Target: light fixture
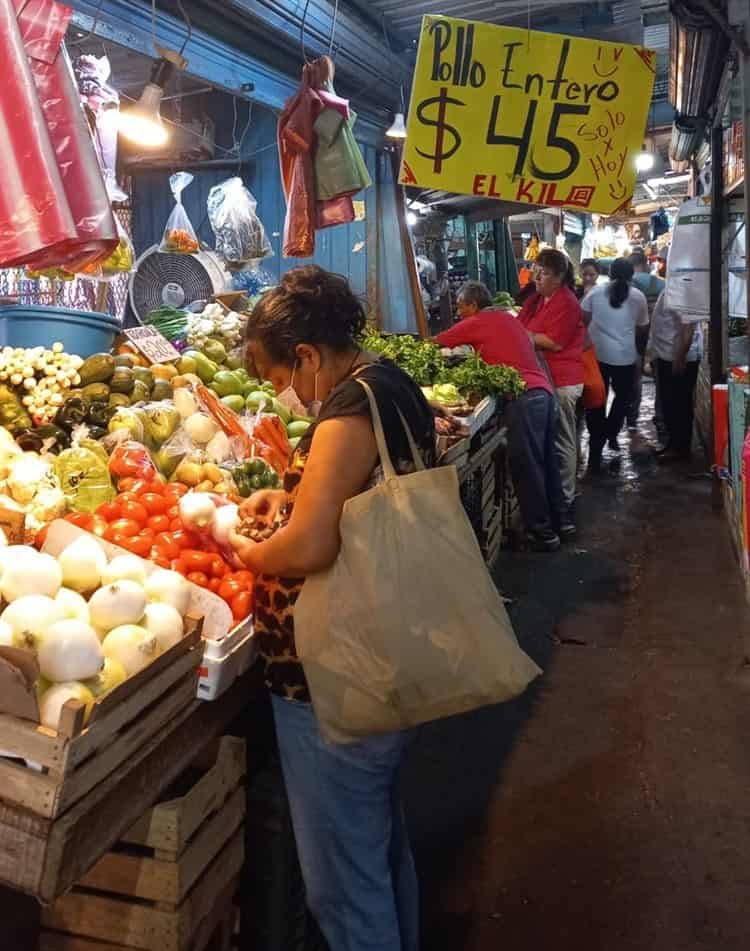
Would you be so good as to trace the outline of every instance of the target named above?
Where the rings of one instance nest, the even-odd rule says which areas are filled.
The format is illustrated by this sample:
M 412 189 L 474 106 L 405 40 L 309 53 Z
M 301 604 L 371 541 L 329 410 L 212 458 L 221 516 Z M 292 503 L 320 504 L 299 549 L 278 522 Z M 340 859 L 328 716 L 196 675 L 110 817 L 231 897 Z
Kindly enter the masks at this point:
M 163 123 L 160 113 L 160 105 L 164 94 L 164 90 L 175 68 L 174 64 L 162 56 L 153 64 L 150 80 L 146 85 L 137 103 L 126 111 L 120 113 L 119 122 L 119 131 L 126 138 L 142 147 L 157 148 L 167 143 L 169 133 Z
M 645 172 L 649 171 L 653 168 L 655 160 L 652 152 L 644 150 L 636 155 L 635 162 L 636 168 L 638 172 Z
M 406 215 L 406 221 L 408 226 L 413 227 L 416 225 L 419 219 L 417 214 L 412 211 L 408 211 Z
M 386 132 L 386 137 L 393 139 L 398 139 L 402 140 L 406 138 L 407 132 L 405 124 L 404 115 L 401 111 L 395 114 L 393 123 Z
M 647 180 L 647 184 L 652 188 L 657 188 L 660 186 L 669 186 L 677 184 L 683 184 L 688 182 L 692 179 L 690 174 L 678 174 L 668 177 L 651 178 Z

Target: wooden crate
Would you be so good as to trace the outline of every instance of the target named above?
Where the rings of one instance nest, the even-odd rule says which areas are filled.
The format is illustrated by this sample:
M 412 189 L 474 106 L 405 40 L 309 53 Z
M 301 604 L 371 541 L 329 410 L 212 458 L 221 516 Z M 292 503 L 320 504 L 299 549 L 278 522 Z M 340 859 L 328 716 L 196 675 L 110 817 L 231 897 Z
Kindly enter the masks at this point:
M 194 698 L 186 714 L 182 711 L 141 746 L 86 795 L 55 820 L 44 819 L 16 806 L 0 802 L 0 881 L 15 889 L 35 896 L 43 903 L 51 902 L 81 879 L 106 852 L 160 796 L 233 721 L 247 703 L 248 697 L 257 686 L 255 671 L 248 671 L 219 700 L 206 704 Z
M 88 793 L 124 762 L 138 757 L 149 740 L 179 716 L 186 716 L 196 695 L 197 676 L 202 654 L 201 621 L 194 621 L 186 636 L 147 667 L 95 703 L 87 727 L 83 727 L 83 705 L 70 700 L 66 705 L 58 733 L 31 721 L 0 713 L 0 745 L 6 758 L 0 758 L 0 803 L 17 806 L 45 819 L 55 819 Z
M 245 789 L 242 780 L 245 770 L 245 745 L 243 740 L 227 737 L 221 739 L 215 761 L 208 771 L 183 777 L 179 785 L 182 794 L 151 808 L 70 892 L 42 911 L 42 923 L 46 931 L 41 947 L 45 951 L 84 951 L 93 941 L 152 951 L 202 951 L 228 913 L 244 858 Z

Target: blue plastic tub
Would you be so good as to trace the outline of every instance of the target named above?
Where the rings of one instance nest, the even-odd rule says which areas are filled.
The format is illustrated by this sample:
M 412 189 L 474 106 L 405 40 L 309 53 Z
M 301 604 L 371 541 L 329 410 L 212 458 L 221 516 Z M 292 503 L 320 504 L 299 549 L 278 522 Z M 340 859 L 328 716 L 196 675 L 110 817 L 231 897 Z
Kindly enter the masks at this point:
M 121 325 L 117 319 L 108 314 L 53 307 L 13 305 L 0 307 L 0 346 L 25 347 L 43 346 L 49 349 L 55 341 L 62 343 L 66 352 L 86 357 L 98 352 L 110 351 Z

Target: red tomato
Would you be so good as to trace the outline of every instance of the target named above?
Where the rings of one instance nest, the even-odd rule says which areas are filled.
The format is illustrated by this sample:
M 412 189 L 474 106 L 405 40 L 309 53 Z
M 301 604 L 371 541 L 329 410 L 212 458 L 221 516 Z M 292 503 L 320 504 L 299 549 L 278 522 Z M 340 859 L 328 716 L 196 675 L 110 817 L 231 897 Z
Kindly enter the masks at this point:
M 116 501 L 112 501 L 103 503 L 96 508 L 96 515 L 102 517 L 105 521 L 110 522 L 115 520 L 121 517 L 121 509 L 120 504 Z
M 253 602 L 252 592 L 248 591 L 243 591 L 235 596 L 232 600 L 230 605 L 232 612 L 233 618 L 237 623 L 248 617 L 252 610 Z
M 165 512 L 168 508 L 167 501 L 163 496 L 153 491 L 149 491 L 140 495 L 140 501 L 147 509 L 150 515 L 159 515 Z
M 85 530 L 89 530 L 89 529 L 93 523 L 93 515 L 89 513 L 79 512 L 72 512 L 65 516 L 65 520 Z
M 123 546 L 129 551 L 142 558 L 148 558 L 152 545 L 152 538 L 148 536 L 139 535 L 131 538 L 128 538 Z
M 164 490 L 164 494 L 165 498 L 174 500 L 175 502 L 189 491 L 188 486 L 178 482 L 168 483 Z
M 119 479 L 117 483 L 118 492 L 122 493 L 125 492 L 130 491 L 137 480 L 133 477 L 124 477 Z
M 213 555 L 218 554 L 220 550 L 219 547 L 213 539 L 207 539 L 202 542 L 202 550 Z
M 122 518 L 116 520 L 108 526 L 105 536 L 106 540 L 114 541 L 114 536 L 120 536 L 128 538 L 134 537 L 141 531 L 141 526 L 137 521 L 126 518 Z
M 94 516 L 93 524 L 91 526 L 90 531 L 97 536 L 103 538 L 110 524 L 103 518 L 99 516 Z
M 200 538 L 185 529 L 181 528 L 170 532 L 173 538 L 182 551 L 189 549 L 195 550 L 199 549 L 201 542 Z
M 136 522 L 141 526 L 145 526 L 149 517 L 149 513 L 147 508 L 139 502 L 126 501 L 121 504 L 122 517 L 126 519 L 130 519 Z
M 211 556 L 211 574 L 214 579 L 221 579 L 229 572 L 229 567 L 222 557 L 217 554 Z
M 152 480 L 147 478 L 137 478 L 129 491 L 134 493 L 139 496 L 143 495 L 145 493 L 150 493 L 154 491 L 154 484 Z
M 208 588 L 209 580 L 206 574 L 200 571 L 192 571 L 186 575 L 187 579 L 193 583 L 203 588 Z
M 118 533 L 111 533 L 106 536 L 106 540 L 119 547 L 129 550 L 129 545 L 133 538 L 132 536 L 128 536 Z
M 212 566 L 212 556 L 202 551 L 189 549 L 183 549 L 180 556 L 181 562 L 185 565 L 188 572 L 203 572 L 207 573 L 211 572 Z
M 235 580 L 232 576 L 230 576 L 223 579 L 218 592 L 220 596 L 230 603 L 237 595 L 243 592 L 243 588 L 241 584 Z
M 49 523 L 39 530 L 36 535 L 34 540 L 34 544 L 36 548 L 41 550 L 43 546 L 47 536 L 49 529 Z
M 183 524 L 181 518 L 177 517 L 170 520 L 169 523 L 169 530 L 172 532 L 183 530 Z
M 182 574 L 182 572 L 180 569 L 180 563 L 179 558 L 170 560 L 170 566 L 171 570 L 176 571 Z
M 171 533 L 162 532 L 157 534 L 154 540 L 154 546 L 159 549 L 161 555 L 169 560 L 178 559 L 181 551 L 180 547 L 175 541 Z
M 148 519 L 147 526 L 157 533 L 168 531 L 170 526 L 170 522 L 167 516 L 162 514 L 154 515 Z
M 249 571 L 245 569 L 241 569 L 232 573 L 232 578 L 250 590 L 254 586 L 255 580 L 254 575 Z
M 122 509 L 122 505 L 129 502 L 140 504 L 140 500 L 138 496 L 132 491 L 128 491 L 118 494 L 116 501 Z
M 180 514 L 179 505 L 175 504 L 167 509 L 165 513 L 170 520 L 172 520 L 180 518 Z
M 221 583 L 221 578 L 214 577 L 209 580 L 209 590 L 216 594 L 217 594 Z
M 152 546 L 150 556 L 150 560 L 159 567 L 169 570 L 171 566 L 169 559 L 159 554 L 159 550 L 156 546 Z

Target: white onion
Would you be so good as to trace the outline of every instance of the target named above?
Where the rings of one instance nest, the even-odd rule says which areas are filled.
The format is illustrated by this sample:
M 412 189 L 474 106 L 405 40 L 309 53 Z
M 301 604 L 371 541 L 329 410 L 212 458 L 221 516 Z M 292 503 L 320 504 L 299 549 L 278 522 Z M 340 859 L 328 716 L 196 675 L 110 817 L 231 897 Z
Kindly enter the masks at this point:
M 172 605 L 163 603 L 154 602 L 147 605 L 142 625 L 148 631 L 156 638 L 158 651 L 162 653 L 178 643 L 182 639 L 184 632 L 184 626 L 182 616 Z
M 9 624 L 0 618 L 0 646 L 13 646 L 13 631 Z
M 29 595 L 17 599 L 3 611 L 0 620 L 11 627 L 13 646 L 29 650 L 36 650 L 51 626 L 56 623 L 65 619 L 64 609 L 61 604 L 51 598 L 41 595 Z
M 90 620 L 88 605 L 86 601 L 81 594 L 66 587 L 62 587 L 54 599 L 62 608 L 66 619 L 75 619 L 88 624 Z
M 147 576 L 146 567 L 142 559 L 132 554 L 125 554 L 114 557 L 102 570 L 101 581 L 103 585 L 110 584 L 122 580 L 130 580 L 144 586 Z
M 0 584 L 0 589 L 5 600 L 11 602 L 23 596 L 35 594 L 54 598 L 62 584 L 62 571 L 59 564 L 51 555 L 33 552 L 33 556 L 27 556 L 7 562 Z
M 212 534 L 217 543 L 227 547 L 230 543 L 230 534 L 236 528 L 240 521 L 239 512 L 239 507 L 235 504 L 228 504 L 216 508 L 216 512 L 214 522 L 212 526 Z
M 69 544 L 57 558 L 62 569 L 63 585 L 80 593 L 92 591 L 100 586 L 102 571 L 106 567 L 107 559 L 105 552 L 93 537 L 86 535 L 82 535 Z
M 95 676 L 103 666 L 104 656 L 99 638 L 96 633 L 89 625 L 74 619 L 67 619 L 56 623 L 49 627 L 38 648 L 37 655 L 41 674 L 52 682 L 78 681 Z
M 81 683 L 72 682 L 54 684 L 42 693 L 39 705 L 40 715 L 40 722 L 45 726 L 54 730 L 58 729 L 62 710 L 68 700 L 72 699 L 84 703 L 86 707 L 85 720 L 89 718 L 94 701 L 94 698 L 90 690 Z
M 14 545 L 0 548 L 0 580 L 7 565 L 18 561 L 19 558 L 29 557 L 33 560 L 38 553 L 37 550 L 29 546 L 21 545 Z
M 216 506 L 208 494 L 200 492 L 189 492 L 180 499 L 179 504 L 180 517 L 186 529 L 200 532 L 210 529 L 216 517 Z
M 181 575 L 176 572 L 165 569 L 155 569 L 148 578 L 145 588 L 149 602 L 158 602 L 172 605 L 183 617 L 187 612 L 191 598 L 191 585 Z
M 209 415 L 199 412 L 197 412 L 185 419 L 183 425 L 185 431 L 188 437 L 195 443 L 202 445 L 208 444 L 219 429 L 218 425 Z
M 183 420 L 198 412 L 199 406 L 196 397 L 185 387 L 181 387 L 174 390 L 173 399 L 175 408 Z
M 129 677 L 137 673 L 148 665 L 158 654 L 157 639 L 140 625 L 128 624 L 118 627 L 108 633 L 103 642 L 102 647 L 105 655 L 119 662 L 125 670 Z
M 109 631 L 119 626 L 127 624 L 135 624 L 140 621 L 143 616 L 147 601 L 146 594 L 142 586 L 132 581 L 124 580 L 101 587 L 92 597 L 89 602 L 89 611 L 92 625 L 100 630 Z
M 96 699 L 123 683 L 127 678 L 127 672 L 120 662 L 111 657 L 105 657 L 103 666 L 100 672 L 93 677 L 85 679 L 84 684 L 91 692 Z

